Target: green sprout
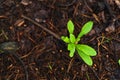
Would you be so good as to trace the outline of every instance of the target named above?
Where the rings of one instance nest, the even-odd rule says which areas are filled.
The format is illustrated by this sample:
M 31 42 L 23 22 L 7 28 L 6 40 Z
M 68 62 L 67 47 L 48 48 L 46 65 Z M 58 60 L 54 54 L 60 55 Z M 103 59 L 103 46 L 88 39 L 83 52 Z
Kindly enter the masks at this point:
M 87 65 L 92 66 L 93 64 L 93 62 L 91 56 L 96 56 L 97 54 L 97 52 L 91 47 L 87 45 L 83 44 L 78 44 L 78 43 L 83 35 L 85 35 L 89 32 L 90 32 L 93 26 L 93 22 L 91 21 L 88 22 L 84 24 L 82 28 L 80 33 L 78 34 L 77 39 L 73 33 L 74 31 L 74 25 L 72 21 L 70 19 L 67 24 L 67 28 L 69 32 L 69 36 L 61 36 L 61 38 L 64 42 L 68 44 L 67 46 L 67 50 L 71 53 L 69 53 L 69 57 L 73 57 L 75 52 L 76 51 L 77 51 L 79 55 L 82 59 Z

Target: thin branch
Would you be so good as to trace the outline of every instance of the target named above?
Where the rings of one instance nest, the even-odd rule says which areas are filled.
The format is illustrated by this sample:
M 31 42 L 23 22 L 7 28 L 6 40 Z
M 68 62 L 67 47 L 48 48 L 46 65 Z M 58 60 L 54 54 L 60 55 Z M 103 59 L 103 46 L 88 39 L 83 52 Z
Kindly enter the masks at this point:
M 43 26 L 35 21 L 24 15 L 21 15 L 21 17 L 31 22 L 36 25 L 42 29 L 55 37 L 55 38 L 60 40 L 61 39 L 60 36 L 59 36 L 53 32 Z

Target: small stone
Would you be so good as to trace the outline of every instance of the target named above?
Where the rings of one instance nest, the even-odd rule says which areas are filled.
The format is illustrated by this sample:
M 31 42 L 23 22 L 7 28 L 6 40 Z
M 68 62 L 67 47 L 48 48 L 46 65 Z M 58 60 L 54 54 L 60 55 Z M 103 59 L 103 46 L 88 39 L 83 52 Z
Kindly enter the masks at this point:
M 106 28 L 105 31 L 109 33 L 115 32 L 115 28 L 114 24 L 112 24 Z
M 44 21 L 43 20 L 38 18 L 35 18 L 35 21 L 40 22 Z

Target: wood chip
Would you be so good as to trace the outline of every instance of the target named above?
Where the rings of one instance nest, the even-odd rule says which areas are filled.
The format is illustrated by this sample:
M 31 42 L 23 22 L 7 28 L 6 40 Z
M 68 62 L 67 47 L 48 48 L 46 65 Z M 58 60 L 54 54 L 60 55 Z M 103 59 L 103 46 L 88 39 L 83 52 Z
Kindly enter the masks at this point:
M 22 4 L 26 6 L 29 4 L 29 0 L 22 0 L 21 3 Z
M 20 27 L 24 24 L 24 20 L 22 19 L 18 19 L 15 23 L 14 25 Z

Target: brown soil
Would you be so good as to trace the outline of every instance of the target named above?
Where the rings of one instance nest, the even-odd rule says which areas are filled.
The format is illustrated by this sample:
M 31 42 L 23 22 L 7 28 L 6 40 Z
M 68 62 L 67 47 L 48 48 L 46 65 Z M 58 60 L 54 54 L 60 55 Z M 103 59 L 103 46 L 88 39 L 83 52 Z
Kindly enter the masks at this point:
M 118 59 L 120 59 L 120 0 L 0 0 L 0 43 L 8 42 L 10 41 L 18 43 L 20 48 L 13 54 L 9 53 L 0 54 L 0 80 L 116 80 L 120 80 L 120 67 L 118 64 Z M 92 67 L 87 66 L 76 53 L 73 58 L 69 58 L 69 52 L 67 51 L 65 43 L 60 40 L 60 36 L 64 35 L 68 35 L 66 24 L 69 19 L 73 21 L 75 25 L 75 36 L 79 33 L 81 28 L 83 24 L 90 20 L 94 22 L 94 26 L 91 32 L 87 35 L 82 38 L 80 43 L 88 44 L 94 48 L 97 52 L 97 56 L 92 57 L 94 63 Z M 24 67 L 26 67 L 28 74 L 25 71 Z M 19 59 L 14 56 L 15 53 L 19 58 Z M 24 65 L 19 61 L 23 61 Z M 27 74 L 28 79 L 26 77 Z

